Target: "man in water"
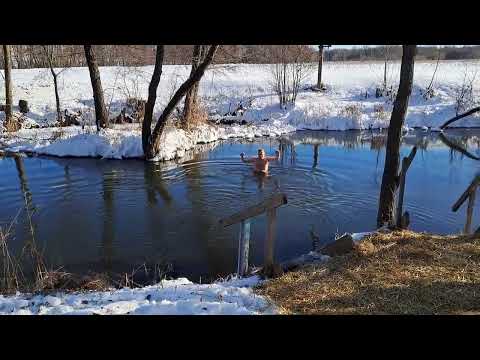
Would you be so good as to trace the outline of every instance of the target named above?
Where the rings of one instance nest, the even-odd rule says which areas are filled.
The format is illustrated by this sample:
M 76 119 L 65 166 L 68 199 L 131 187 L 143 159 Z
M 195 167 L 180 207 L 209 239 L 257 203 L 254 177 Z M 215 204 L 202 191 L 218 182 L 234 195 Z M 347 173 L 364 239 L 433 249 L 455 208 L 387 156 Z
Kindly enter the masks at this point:
M 280 157 L 280 153 L 277 149 L 276 152 L 276 156 L 274 157 L 266 157 L 264 149 L 259 149 L 258 152 L 258 157 L 256 158 L 244 158 L 245 154 L 243 153 L 240 154 L 241 160 L 245 163 L 254 163 L 255 165 L 254 169 L 254 173 L 258 175 L 268 175 L 269 160 L 270 161 L 278 160 Z

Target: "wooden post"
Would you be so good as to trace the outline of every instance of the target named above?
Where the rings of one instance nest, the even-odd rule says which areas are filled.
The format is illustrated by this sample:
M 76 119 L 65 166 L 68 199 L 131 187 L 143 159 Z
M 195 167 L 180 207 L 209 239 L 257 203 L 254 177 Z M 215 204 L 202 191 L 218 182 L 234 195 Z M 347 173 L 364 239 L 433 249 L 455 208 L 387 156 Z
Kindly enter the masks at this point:
M 319 146 L 320 145 L 316 144 L 314 146 L 314 159 L 313 168 L 315 168 L 317 166 L 318 162 L 318 150 Z
M 322 73 L 323 61 L 323 57 L 324 45 L 320 45 L 318 46 L 319 50 L 318 63 L 317 83 L 317 88 L 320 89 L 322 88 Z
M 267 210 L 267 225 L 265 242 L 264 259 L 264 268 L 266 273 L 270 272 L 273 268 L 274 262 L 274 242 L 275 236 L 276 214 L 276 208 L 272 208 Z
M 402 160 L 402 166 L 399 177 L 399 190 L 397 202 L 396 215 L 396 225 L 398 228 L 402 228 L 403 203 L 406 175 L 410 165 L 414 158 L 416 154 L 417 149 L 415 145 L 408 157 L 404 157 Z
M 476 189 L 474 189 L 470 194 L 468 202 L 467 213 L 467 218 L 464 230 L 465 235 L 470 233 L 472 218 L 474 204 L 476 193 Z
M 249 219 L 245 220 L 242 220 L 241 223 L 239 238 L 238 259 L 237 273 L 238 277 L 243 277 L 248 271 L 249 244 L 250 238 L 250 220 Z

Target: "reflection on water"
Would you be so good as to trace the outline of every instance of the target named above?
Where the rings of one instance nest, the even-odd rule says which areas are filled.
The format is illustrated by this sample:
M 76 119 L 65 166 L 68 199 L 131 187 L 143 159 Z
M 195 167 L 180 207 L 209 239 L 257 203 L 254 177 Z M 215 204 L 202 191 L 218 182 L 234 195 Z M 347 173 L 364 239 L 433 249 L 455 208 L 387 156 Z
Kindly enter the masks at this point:
M 331 241 L 338 232 L 372 230 L 375 226 L 377 204 L 385 154 L 386 133 L 366 131 L 330 132 L 301 131 L 278 139 L 264 138 L 220 142 L 203 146 L 175 163 L 158 164 L 140 161 L 111 161 L 94 159 L 26 158 L 0 158 L 2 205 L 0 209 L 0 225 L 8 224 L 18 211 L 26 206 L 33 214 L 36 239 L 45 248 L 47 259 L 52 266 L 64 266 L 67 271 L 86 271 L 129 272 L 143 264 L 170 264 L 173 269 L 171 275 L 206 281 L 235 271 L 237 250 L 238 226 L 217 228 L 217 221 L 280 190 L 288 195 L 289 203 L 278 210 L 276 257 L 281 261 L 311 250 L 313 233 L 317 245 Z M 413 132 L 405 135 L 401 150 L 402 156 L 407 156 L 414 144 L 419 147 L 418 154 L 409 170 L 404 205 L 411 215 L 411 227 L 416 230 L 449 233 L 462 231 L 466 209 L 452 214 L 451 207 L 479 170 L 478 162 L 465 153 L 478 157 L 480 148 L 480 131 L 448 130 L 444 136 L 456 146 L 452 148 L 436 133 Z M 253 177 L 250 167 L 240 161 L 239 154 L 255 155 L 260 146 L 272 155 L 278 149 L 283 157 L 270 165 L 270 177 Z M 257 265 L 262 263 L 266 221 L 264 215 L 252 220 L 251 263 Z M 29 237 L 28 223 L 23 218 L 17 222 L 13 244 L 18 252 Z M 473 221 L 474 226 L 480 222 L 476 210 Z
M 112 271 L 113 248 L 114 240 L 114 196 L 113 192 L 114 186 L 114 172 L 107 172 L 103 174 L 102 191 L 102 196 L 104 204 L 104 210 L 102 234 L 102 244 L 101 251 L 105 269 L 108 273 Z

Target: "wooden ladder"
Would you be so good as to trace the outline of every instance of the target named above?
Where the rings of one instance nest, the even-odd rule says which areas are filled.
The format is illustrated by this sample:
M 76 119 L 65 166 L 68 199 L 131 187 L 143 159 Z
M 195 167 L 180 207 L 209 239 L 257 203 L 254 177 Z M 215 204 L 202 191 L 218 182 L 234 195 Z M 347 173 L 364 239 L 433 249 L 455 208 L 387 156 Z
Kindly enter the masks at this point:
M 237 275 L 241 277 L 248 273 L 248 264 L 250 233 L 250 219 L 266 212 L 267 216 L 267 223 L 264 253 L 264 274 L 268 276 L 274 272 L 274 245 L 276 218 L 276 209 L 281 206 L 287 203 L 287 198 L 285 194 L 281 193 L 277 193 L 269 198 L 255 205 L 249 207 L 219 221 L 220 226 L 225 227 L 241 222 L 239 237 Z

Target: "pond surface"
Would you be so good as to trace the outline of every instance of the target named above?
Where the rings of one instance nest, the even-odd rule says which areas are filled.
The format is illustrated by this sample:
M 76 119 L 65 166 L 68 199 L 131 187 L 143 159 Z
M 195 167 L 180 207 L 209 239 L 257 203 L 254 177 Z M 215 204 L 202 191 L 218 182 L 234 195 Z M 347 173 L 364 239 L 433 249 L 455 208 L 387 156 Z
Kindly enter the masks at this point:
M 195 281 L 207 281 L 235 272 L 239 225 L 222 229 L 216 226 L 218 220 L 256 203 L 278 190 L 287 194 L 288 204 L 278 209 L 275 254 L 276 260 L 282 261 L 312 250 L 311 228 L 324 243 L 332 241 L 336 233 L 374 230 L 385 154 L 384 137 L 368 132 L 319 132 L 301 131 L 279 139 L 261 138 L 250 141 L 231 140 L 204 146 L 203 150 L 189 154 L 189 159 L 180 164 L 156 164 L 135 160 L 123 161 L 88 159 L 67 159 L 40 157 L 22 158 L 0 158 L 0 225 L 6 227 L 21 210 L 13 229 L 12 248 L 18 253 L 30 237 L 25 202 L 32 211 L 36 242 L 43 248 L 48 264 L 71 272 L 102 271 L 119 273 L 130 272 L 143 264 L 171 264 L 169 276 L 185 276 Z M 416 143 L 420 146 L 407 177 L 404 206 L 409 211 L 412 230 L 445 233 L 461 232 L 465 219 L 465 205 L 455 214 L 450 208 L 480 169 L 478 162 L 450 149 L 438 138 L 438 134 L 417 131 L 405 138 L 401 150 L 405 157 Z M 270 177 L 262 182 L 252 175 L 250 166 L 240 162 L 239 153 L 254 155 L 261 146 L 271 155 L 277 149 L 282 149 L 283 159 L 270 165 Z M 253 219 L 249 259 L 255 265 L 262 265 L 266 220 L 264 215 Z M 480 130 L 454 130 L 446 132 L 449 138 L 478 156 Z M 474 211 L 473 227 L 479 226 L 479 213 L 477 205 Z

